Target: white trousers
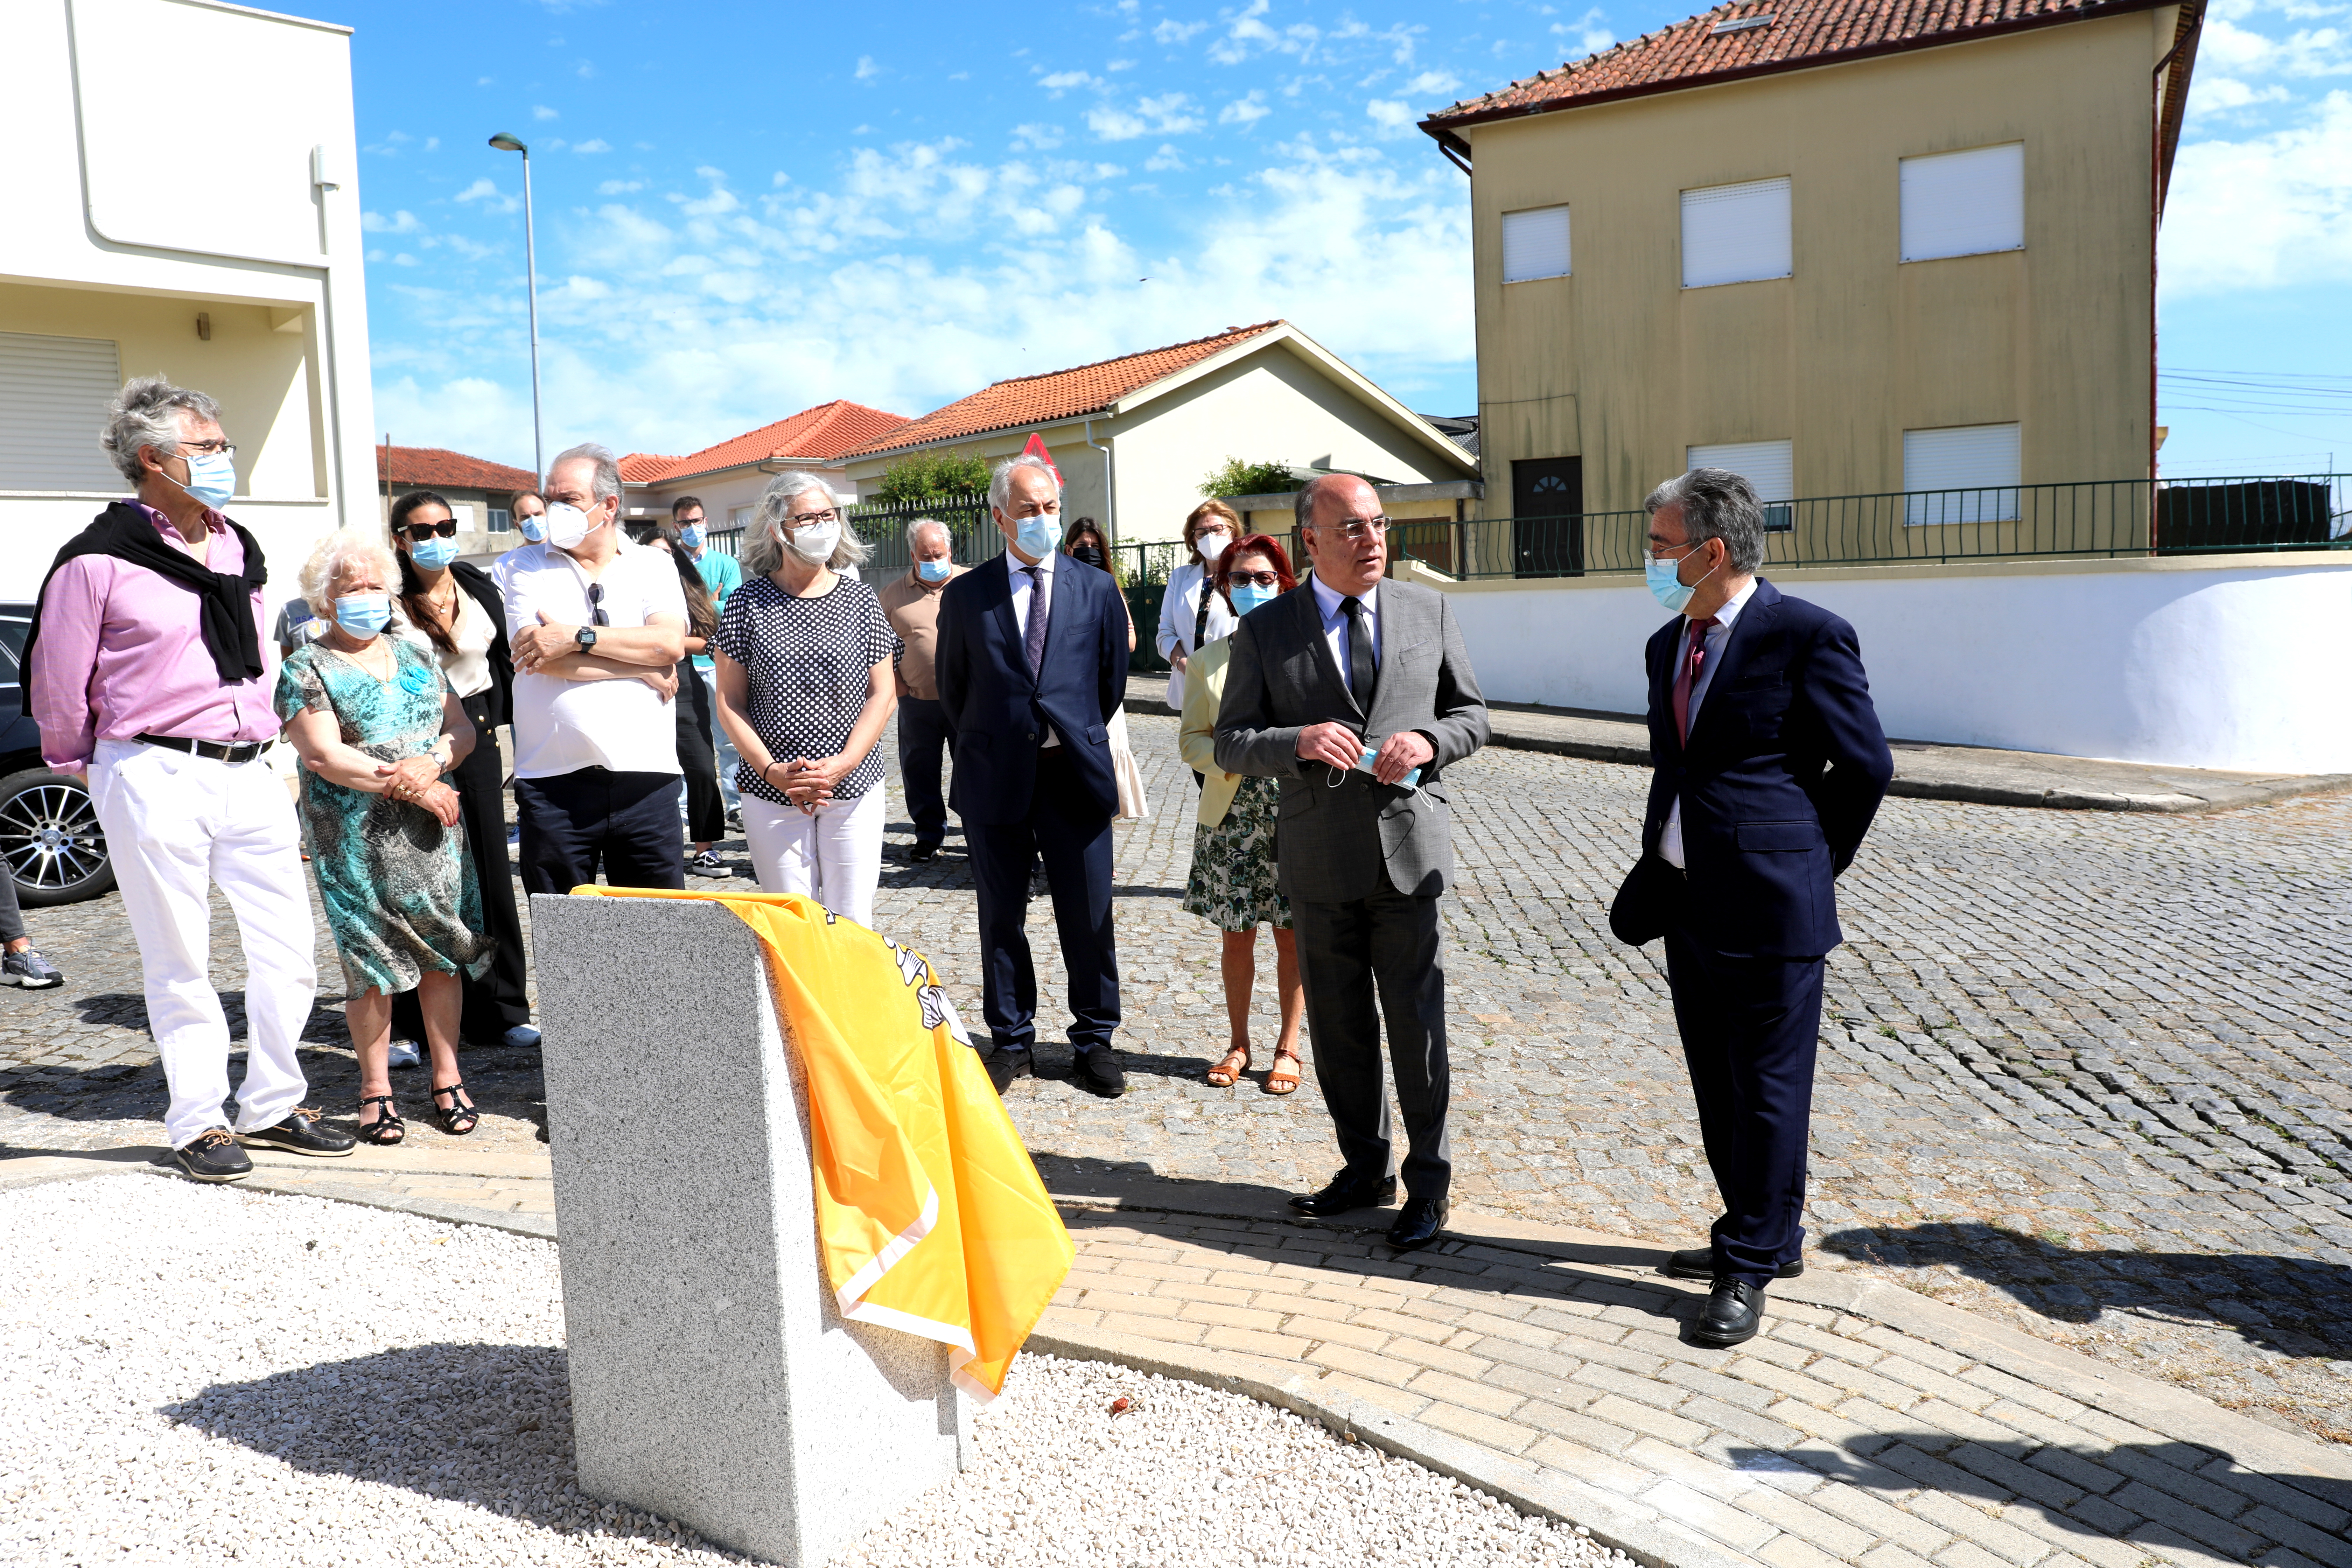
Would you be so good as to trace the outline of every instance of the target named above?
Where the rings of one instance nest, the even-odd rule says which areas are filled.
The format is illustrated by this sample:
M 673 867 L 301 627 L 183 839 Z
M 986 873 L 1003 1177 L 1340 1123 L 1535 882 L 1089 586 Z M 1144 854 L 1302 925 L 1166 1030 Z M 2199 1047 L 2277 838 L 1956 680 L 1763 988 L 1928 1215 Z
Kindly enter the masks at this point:
M 813 815 L 790 805 L 778 805 L 747 793 L 741 798 L 748 848 L 762 891 L 809 896 L 837 915 L 871 928 L 885 826 L 882 784 L 878 783 L 855 800 L 824 802 Z
M 300 1102 L 308 1087 L 296 1053 L 317 989 L 314 930 L 295 810 L 281 780 L 263 759 L 233 764 L 132 742 L 100 741 L 90 767 L 90 790 L 142 963 L 147 1015 L 171 1088 L 166 1139 L 176 1149 L 224 1122 L 223 1103 L 228 1095 L 229 1032 L 221 1003 L 209 980 L 211 922 L 206 884 L 217 883 L 236 918 L 247 966 L 247 1061 L 238 1097 L 237 1131 L 249 1131 L 275 1124 Z

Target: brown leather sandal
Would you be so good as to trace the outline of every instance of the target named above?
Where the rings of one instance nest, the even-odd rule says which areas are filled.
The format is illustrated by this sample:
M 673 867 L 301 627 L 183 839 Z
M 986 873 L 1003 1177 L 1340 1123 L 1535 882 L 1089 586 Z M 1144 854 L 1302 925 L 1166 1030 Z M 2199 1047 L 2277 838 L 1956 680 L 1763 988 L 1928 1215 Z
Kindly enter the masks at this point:
M 1296 1070 L 1286 1072 L 1279 1066 L 1286 1058 L 1298 1067 L 1303 1067 L 1303 1059 L 1296 1051 L 1277 1050 L 1272 1066 L 1264 1081 L 1261 1091 L 1269 1095 L 1287 1095 L 1297 1090 L 1301 1081 L 1301 1075 Z
M 1229 1050 L 1220 1062 L 1209 1069 L 1206 1075 L 1206 1081 L 1211 1087 L 1225 1088 L 1233 1086 L 1250 1065 L 1251 1054 L 1249 1047 L 1235 1047 Z

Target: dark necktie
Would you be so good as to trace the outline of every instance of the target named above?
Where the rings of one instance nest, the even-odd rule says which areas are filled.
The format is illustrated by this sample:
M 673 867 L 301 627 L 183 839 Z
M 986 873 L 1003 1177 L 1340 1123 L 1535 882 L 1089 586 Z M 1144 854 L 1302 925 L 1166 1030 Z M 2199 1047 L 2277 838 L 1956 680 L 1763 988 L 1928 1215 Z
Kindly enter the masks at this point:
M 1690 626 L 1690 641 L 1686 655 L 1682 660 L 1673 688 L 1673 705 L 1680 737 L 1686 744 L 1690 724 L 1690 713 L 1694 693 L 1705 663 L 1706 633 L 1718 624 L 1715 617 L 1694 620 Z
M 1047 626 L 1047 606 L 1041 566 L 1032 565 L 1021 569 L 1030 577 L 1032 585 L 1024 634 L 1024 649 L 1027 664 L 1034 679 L 1040 674 Z
M 1349 687 L 1360 710 L 1369 717 L 1377 681 L 1377 671 L 1370 627 L 1360 598 L 1343 598 L 1341 608 L 1348 619 Z

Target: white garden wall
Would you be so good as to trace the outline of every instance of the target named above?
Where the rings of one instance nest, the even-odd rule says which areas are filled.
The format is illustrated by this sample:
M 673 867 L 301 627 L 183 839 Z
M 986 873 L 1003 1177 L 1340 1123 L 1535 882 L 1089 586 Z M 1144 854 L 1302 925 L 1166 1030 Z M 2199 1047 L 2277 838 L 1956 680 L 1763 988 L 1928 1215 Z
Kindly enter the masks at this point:
M 2352 627 L 2352 554 L 2314 552 L 2291 554 L 1796 571 L 1773 576 L 1781 592 L 1822 605 L 1855 625 L 1881 717 L 1888 734 L 1906 739 L 2229 770 L 2352 773 L 2352 682 L 2347 682 L 2347 627 Z M 1469 582 L 1449 585 L 1484 691 L 1493 699 L 1639 714 L 1645 705 L 1642 645 L 1667 618 L 1633 577 L 1536 582 Z

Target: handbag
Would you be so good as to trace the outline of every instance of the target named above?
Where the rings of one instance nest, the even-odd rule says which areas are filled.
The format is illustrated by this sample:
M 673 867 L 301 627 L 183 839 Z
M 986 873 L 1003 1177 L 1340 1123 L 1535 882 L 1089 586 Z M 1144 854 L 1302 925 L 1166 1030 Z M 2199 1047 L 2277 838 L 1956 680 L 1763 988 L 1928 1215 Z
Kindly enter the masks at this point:
M 1149 801 L 1140 770 L 1132 751 L 1123 705 L 1113 711 L 1106 726 L 1118 795 L 1117 821 L 1141 821 L 1150 816 Z

